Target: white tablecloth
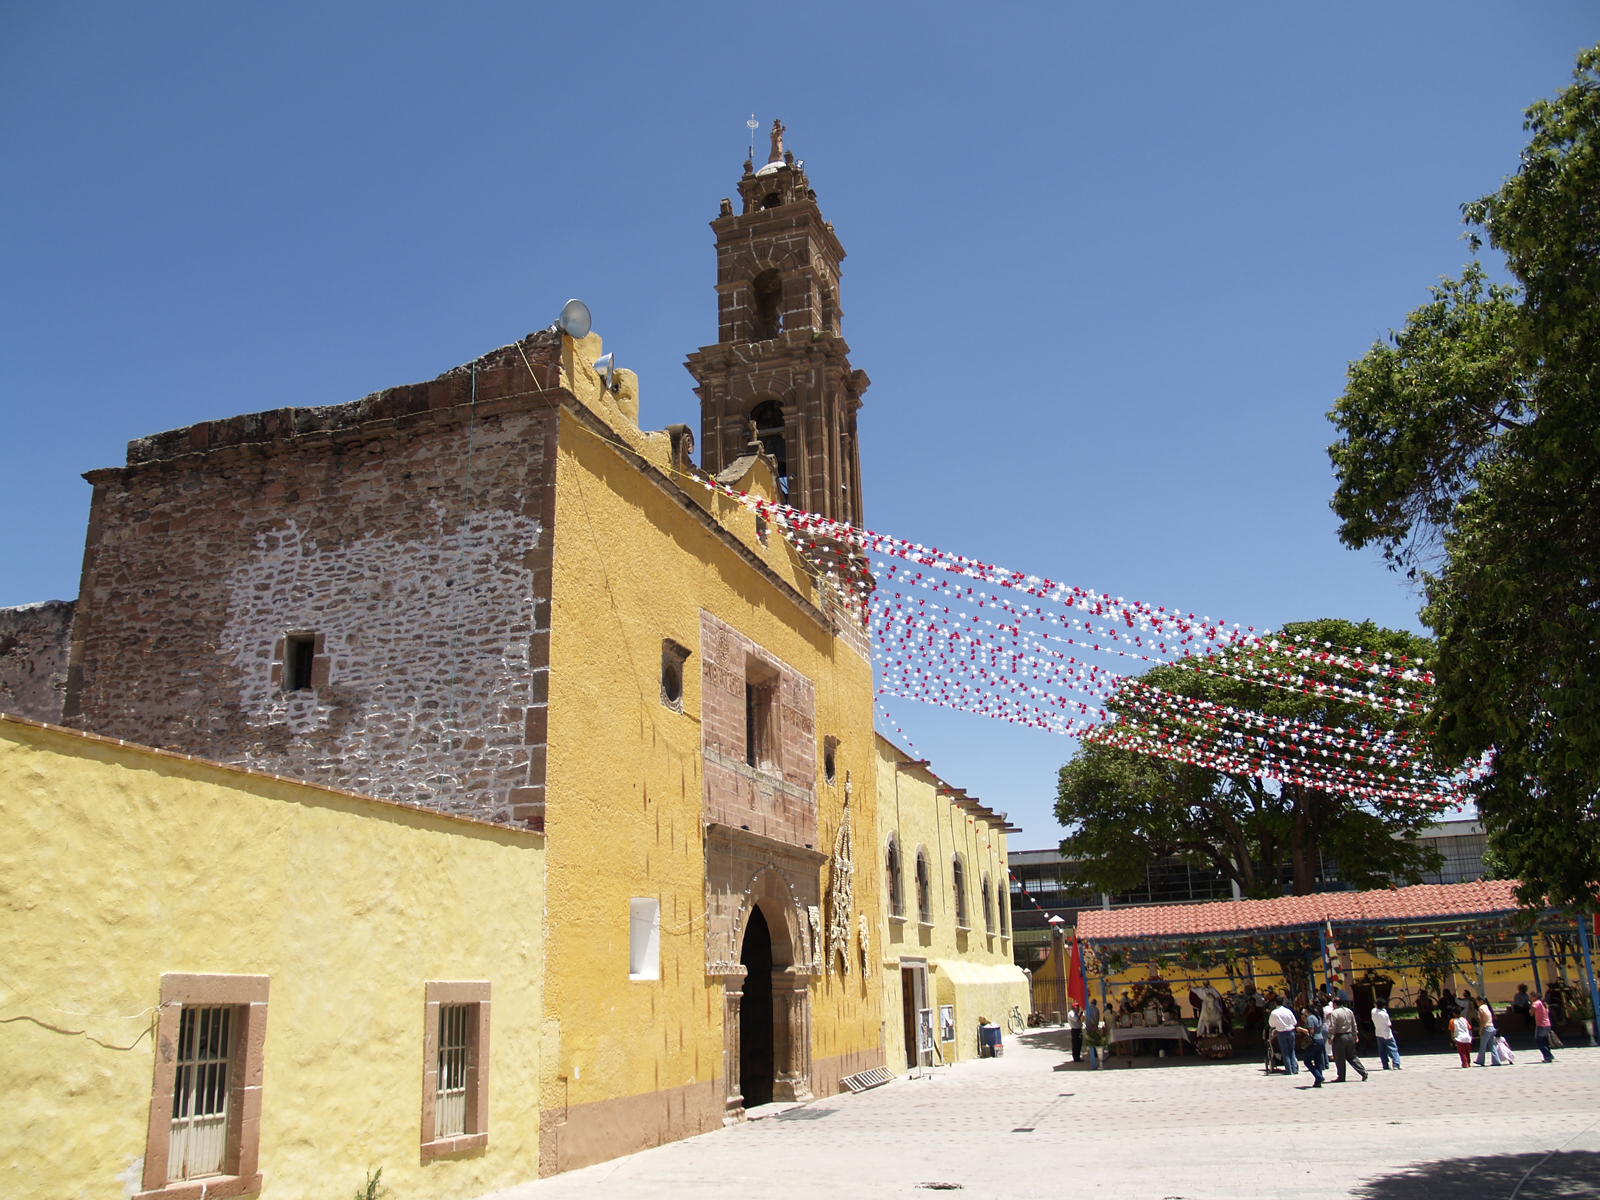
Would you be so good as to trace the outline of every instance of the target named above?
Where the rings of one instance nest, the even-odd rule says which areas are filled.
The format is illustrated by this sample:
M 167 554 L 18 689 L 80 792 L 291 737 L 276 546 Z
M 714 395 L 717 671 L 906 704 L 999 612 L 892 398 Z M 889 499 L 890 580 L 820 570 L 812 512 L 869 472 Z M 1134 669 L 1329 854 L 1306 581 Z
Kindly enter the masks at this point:
M 1111 1031 L 1113 1043 L 1143 1039 L 1159 1039 L 1183 1041 L 1189 1040 L 1190 1034 L 1184 1026 L 1177 1024 L 1169 1024 L 1157 1026 L 1136 1025 L 1124 1027 L 1113 1026 Z

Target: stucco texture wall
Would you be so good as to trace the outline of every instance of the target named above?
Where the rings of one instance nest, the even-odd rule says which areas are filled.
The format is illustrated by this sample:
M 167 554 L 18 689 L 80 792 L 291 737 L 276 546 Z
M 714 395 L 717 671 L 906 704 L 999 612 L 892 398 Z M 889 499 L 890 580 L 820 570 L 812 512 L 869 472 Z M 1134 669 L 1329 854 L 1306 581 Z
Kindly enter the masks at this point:
M 47 727 L 0 720 L 0 930 L 7 966 L 0 993 L 0 1074 L 13 1115 L 0 1134 L 0 1195 L 120 1197 L 138 1191 L 150 1103 L 154 1052 L 149 1031 L 166 971 L 270 976 L 260 1142 L 263 1200 L 352 1195 L 373 1166 L 400 1197 L 468 1197 L 536 1174 L 543 842 L 539 835 L 444 817 Z M 419 1153 L 425 983 L 430 980 L 486 980 L 492 985 L 489 1145 L 481 1153 L 422 1165 Z
M 708 973 L 701 660 L 702 612 L 709 612 L 752 639 L 815 686 L 816 773 L 822 770 L 821 738 L 839 737 L 837 779 L 855 779 L 856 845 L 869 841 L 874 819 L 870 664 L 803 609 L 773 575 L 812 593 L 780 535 L 758 542 L 753 516 L 732 502 L 686 492 L 619 444 L 640 439 L 615 435 L 595 414 L 563 409 L 558 436 L 546 817 L 549 875 L 547 1010 L 543 1099 L 547 1173 L 716 1126 L 725 1114 L 723 980 Z M 853 1058 L 878 1061 L 881 988 L 863 983 L 858 967 L 850 976 L 812 984 L 812 1067 L 826 1075 Z M 629 980 L 629 900 L 660 899 L 660 979 Z M 664 639 L 688 649 L 680 710 L 662 699 L 661 670 Z M 830 849 L 839 822 L 842 788 L 817 779 L 819 849 Z M 870 904 L 877 888 L 876 868 L 857 853 L 856 904 Z M 732 528 L 743 553 L 717 527 Z
M 904 918 L 896 919 L 885 910 L 882 936 L 886 1022 L 885 1037 L 888 1064 L 897 1071 L 906 1070 L 908 1040 L 903 1017 L 901 962 L 927 961 L 929 1005 L 933 1007 L 942 1058 L 948 1062 L 978 1057 L 978 1023 L 983 1018 L 1000 1025 L 1013 1005 L 1030 1009 L 1027 976 L 1012 962 L 1006 881 L 1007 837 L 1004 820 L 967 811 L 939 790 L 945 786 L 936 774 L 880 737 L 875 743 L 879 820 L 873 853 L 882 869 L 891 835 L 898 838 Z M 920 920 L 916 882 L 918 851 L 926 851 L 930 872 L 931 920 Z M 964 929 L 958 919 L 952 863 L 959 854 L 965 866 L 967 911 Z M 938 1008 L 954 1005 L 955 1039 L 942 1040 Z M 988 889 L 991 921 L 986 918 L 983 890 Z

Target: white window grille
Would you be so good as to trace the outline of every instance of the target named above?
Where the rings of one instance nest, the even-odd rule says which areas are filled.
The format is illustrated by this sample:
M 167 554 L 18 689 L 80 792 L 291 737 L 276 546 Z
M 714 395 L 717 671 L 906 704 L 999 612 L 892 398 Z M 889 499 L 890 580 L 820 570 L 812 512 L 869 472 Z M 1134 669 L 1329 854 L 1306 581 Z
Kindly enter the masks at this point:
M 466 1132 L 468 1062 L 469 1058 L 469 1035 L 473 1004 L 442 1004 L 439 1009 L 438 1064 L 438 1086 L 435 1109 L 437 1137 L 459 1136 Z
M 223 1172 L 230 1115 L 230 1066 L 233 1055 L 233 1009 L 227 1006 L 187 1007 L 181 1009 L 168 1167 L 169 1180 L 187 1180 Z

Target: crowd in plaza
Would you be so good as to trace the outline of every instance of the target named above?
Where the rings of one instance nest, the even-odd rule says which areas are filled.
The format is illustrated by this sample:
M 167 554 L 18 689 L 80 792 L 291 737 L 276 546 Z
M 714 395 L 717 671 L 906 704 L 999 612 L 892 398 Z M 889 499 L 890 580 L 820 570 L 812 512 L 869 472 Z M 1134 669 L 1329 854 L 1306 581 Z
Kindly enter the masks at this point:
M 1364 1083 L 1371 1074 L 1359 1054 L 1362 1031 L 1347 994 L 1323 989 L 1291 1006 L 1290 998 L 1268 989 L 1248 1012 L 1260 1020 L 1246 1022 L 1246 1028 L 1261 1028 L 1266 1044 L 1265 1071 L 1297 1075 L 1302 1065 L 1312 1075 L 1314 1088 L 1322 1088 L 1331 1065 L 1335 1082 L 1343 1083 L 1352 1069 Z M 1417 998 L 1418 1020 L 1426 1034 L 1445 1033 L 1465 1069 L 1473 1066 L 1472 1047 L 1477 1044 L 1477 1067 L 1513 1065 L 1516 1057 L 1500 1025 L 1532 1032 L 1543 1063 L 1556 1061 L 1552 1049 L 1562 1046 L 1554 1027 L 1562 1019 L 1565 996 L 1558 984 L 1540 995 L 1521 983 L 1507 1010 L 1498 1014 L 1488 999 L 1464 989 L 1460 996 L 1445 988 L 1437 1001 L 1423 991 Z M 1091 998 L 1086 1005 L 1072 1003 L 1064 1017 L 1074 1063 L 1086 1060 L 1091 1070 L 1103 1067 L 1111 1040 L 1109 1024 L 1098 1002 Z M 1373 1000 L 1369 1018 L 1379 1065 L 1383 1071 L 1402 1069 L 1402 1056 L 1387 998 L 1379 997 Z
M 1331 1059 L 1336 1071 L 1334 1082 L 1346 1082 L 1348 1070 L 1354 1070 L 1365 1083 L 1370 1073 L 1359 1057 L 1360 1028 L 1346 998 L 1323 991 L 1297 1011 L 1282 997 L 1268 1014 L 1269 1045 L 1266 1070 L 1297 1074 L 1302 1062 L 1312 1076 L 1314 1088 L 1321 1088 Z M 1438 1013 L 1447 1021 L 1446 1030 L 1463 1068 L 1471 1067 L 1471 1047 L 1477 1041 L 1477 1067 L 1512 1065 L 1516 1057 L 1499 1025 L 1500 1020 L 1488 999 L 1465 990 L 1459 1000 L 1446 989 Z M 1552 1047 L 1557 1044 L 1549 1005 L 1543 996 L 1530 994 L 1525 984 L 1520 986 L 1511 1006 L 1512 1015 L 1523 1028 L 1532 1030 L 1543 1063 L 1554 1062 Z M 1379 1064 L 1384 1071 L 1402 1069 L 1400 1049 L 1386 999 L 1375 999 L 1370 1015 Z M 1424 1030 L 1437 1032 L 1437 1021 L 1424 1021 Z

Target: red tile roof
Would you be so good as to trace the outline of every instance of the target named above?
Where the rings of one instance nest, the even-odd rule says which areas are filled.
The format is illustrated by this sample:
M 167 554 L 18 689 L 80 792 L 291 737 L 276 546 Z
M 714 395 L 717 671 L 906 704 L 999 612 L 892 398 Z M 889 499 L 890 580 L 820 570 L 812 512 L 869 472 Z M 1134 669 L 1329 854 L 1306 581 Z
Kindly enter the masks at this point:
M 1334 892 L 1259 900 L 1229 901 L 1079 912 L 1077 936 L 1090 941 L 1199 937 L 1316 926 L 1330 920 L 1334 925 L 1370 922 L 1423 921 L 1510 913 L 1519 909 L 1514 893 L 1516 881 L 1483 881 L 1444 885 L 1424 885 L 1359 892 Z

